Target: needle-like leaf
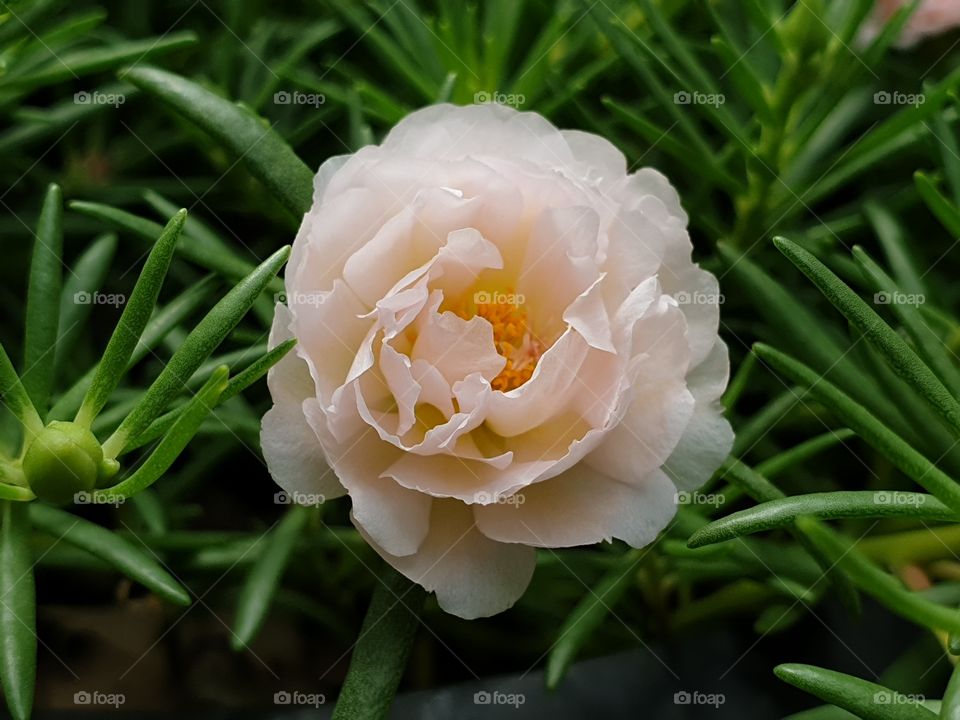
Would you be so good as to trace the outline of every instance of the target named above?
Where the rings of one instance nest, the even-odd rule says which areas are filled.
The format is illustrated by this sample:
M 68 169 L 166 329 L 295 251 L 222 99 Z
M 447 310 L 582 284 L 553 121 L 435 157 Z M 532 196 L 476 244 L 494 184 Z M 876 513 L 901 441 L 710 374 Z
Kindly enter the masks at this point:
M 27 297 L 26 324 L 22 381 L 41 418 L 45 417 L 55 369 L 55 349 L 57 338 L 60 299 L 63 273 L 62 256 L 63 239 L 62 218 L 62 194 L 59 186 L 51 184 L 47 189 L 38 223 L 30 269 Z
M 285 141 L 253 114 L 183 77 L 155 68 L 137 66 L 122 73 L 122 78 L 169 105 L 177 112 L 204 130 L 233 152 L 280 202 L 299 219 L 310 208 L 313 191 L 313 174 Z
M 110 394 L 118 385 L 152 313 L 188 212 L 183 209 L 173 216 L 161 233 L 148 257 L 115 329 L 111 336 L 76 418 L 76 422 L 88 428 L 106 403 Z
M 277 526 L 263 540 L 264 548 L 248 574 L 239 597 L 231 645 L 237 651 L 250 644 L 263 623 L 296 543 L 310 515 L 310 508 L 296 505 L 289 509 Z
M 185 606 L 190 604 L 190 595 L 172 575 L 154 558 L 114 532 L 69 513 L 40 503 L 31 503 L 30 508 L 30 517 L 36 529 L 99 557 L 126 576 L 151 590 L 164 599 L 175 604 Z
M 228 370 L 225 366 L 213 373 L 210 379 L 190 401 L 180 416 L 144 463 L 131 475 L 108 489 L 95 491 L 92 496 L 95 502 L 108 504 L 133 495 L 152 485 L 173 463 L 196 433 L 204 419 L 216 405 L 220 395 L 227 386 Z
M 172 398 L 185 387 L 191 376 L 241 320 L 264 288 L 285 263 L 291 249 L 287 246 L 274 253 L 228 293 L 197 325 L 188 335 L 133 410 L 104 444 L 105 457 L 114 458 L 127 447 L 129 441 L 146 429 L 152 421 L 164 411 Z
M 30 546 L 30 520 L 26 503 L 0 502 L 0 678 L 9 711 L 14 720 L 28 720 L 33 706 L 37 656 L 36 615 L 36 601 L 33 568 L 33 556 Z

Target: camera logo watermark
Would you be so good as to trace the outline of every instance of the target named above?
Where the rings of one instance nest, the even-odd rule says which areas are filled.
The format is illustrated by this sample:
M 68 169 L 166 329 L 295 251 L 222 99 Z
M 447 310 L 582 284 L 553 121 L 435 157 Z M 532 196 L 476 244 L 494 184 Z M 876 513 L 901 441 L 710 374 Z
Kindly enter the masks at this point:
M 273 98 L 274 105 L 283 105 L 311 106 L 317 109 L 326 102 L 325 94 L 315 93 L 307 93 L 296 91 L 278 91 L 274 93 Z
M 517 108 L 526 103 L 525 95 L 517 93 L 504 93 L 497 91 L 490 92 L 486 91 L 480 91 L 474 94 L 474 104 L 498 104 Z
M 73 495 L 74 503 L 78 505 L 111 505 L 117 508 L 126 502 L 126 496 L 105 491 L 88 492 L 90 491 L 78 491 Z
M 883 90 L 875 93 L 873 99 L 875 105 L 912 106 L 917 107 L 926 103 L 926 96 L 921 93 L 906 93 L 898 91 L 891 92 Z
M 675 502 L 679 505 L 710 505 L 717 508 L 725 502 L 725 497 L 721 494 L 706 494 L 698 492 L 678 491 L 675 495 Z
M 681 291 L 675 294 L 673 298 L 677 301 L 678 305 L 698 305 L 709 306 L 720 305 L 725 302 L 725 296 L 721 293 L 710 293 L 699 291 L 691 292 L 685 291 Z
M 329 293 L 319 292 L 295 292 L 291 293 L 283 292 L 274 293 L 274 299 L 275 303 L 285 304 L 289 307 L 306 306 L 318 306 L 322 304 Z
M 273 695 L 273 701 L 275 705 L 311 706 L 317 709 L 326 702 L 325 695 L 321 693 L 306 693 L 298 691 L 279 691 Z
M 98 91 L 89 92 L 87 91 L 79 91 L 74 94 L 74 103 L 81 105 L 111 105 L 116 108 L 125 103 L 126 99 L 124 93 L 105 93 Z
M 475 692 L 473 700 L 475 705 L 486 705 L 511 706 L 518 708 L 525 703 L 525 695 L 521 693 L 506 693 L 498 691 L 484 691 Z
M 697 91 L 690 91 L 682 90 L 675 93 L 673 97 L 673 101 L 675 105 L 704 105 L 718 107 L 725 104 L 726 100 L 725 95 L 721 93 L 704 93 Z
M 881 705 L 895 705 L 922 704 L 926 702 L 926 696 L 919 694 L 903 694 L 893 691 L 883 690 L 875 693 L 873 697 L 874 704 Z
M 879 491 L 874 493 L 873 500 L 875 505 L 892 506 L 911 506 L 918 507 L 922 505 L 926 502 L 927 496 L 920 493 L 892 491 Z
M 896 291 L 882 291 L 874 294 L 874 304 L 879 305 L 894 305 L 917 306 L 925 304 L 925 295 L 918 293 L 913 294 Z
M 689 692 L 684 690 L 674 694 L 674 705 L 681 705 L 711 706 L 718 708 L 726 702 L 725 695 L 721 693 L 705 693 L 698 691 Z
M 281 491 L 274 494 L 274 504 L 281 505 L 288 505 L 293 504 L 313 507 L 321 505 L 325 502 L 325 496 L 322 494 L 316 494 L 297 492 L 288 493 L 287 491 Z
M 77 305 L 106 305 L 118 308 L 126 303 L 126 296 L 118 293 L 103 293 L 99 291 L 90 292 L 84 291 L 79 291 L 73 294 L 73 302 Z
M 514 293 L 495 291 L 479 291 L 474 294 L 473 299 L 474 305 L 498 305 L 519 306 L 525 304 L 525 296 L 521 293 Z
M 89 691 L 83 690 L 75 693 L 73 697 L 73 701 L 75 705 L 84 706 L 109 706 L 117 709 L 125 703 L 125 695 L 121 693 L 106 693 L 98 691 Z
M 490 505 L 494 504 L 507 505 L 512 505 L 516 507 L 522 506 L 525 502 L 525 496 L 521 493 L 508 494 L 498 493 L 494 493 L 483 491 L 479 491 L 474 496 L 474 503 L 481 505 Z

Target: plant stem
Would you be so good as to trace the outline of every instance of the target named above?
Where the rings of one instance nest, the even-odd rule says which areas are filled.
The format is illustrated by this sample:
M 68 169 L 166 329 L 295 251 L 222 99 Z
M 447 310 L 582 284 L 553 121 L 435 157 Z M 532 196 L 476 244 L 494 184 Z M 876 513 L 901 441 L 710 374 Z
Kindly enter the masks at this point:
M 424 590 L 384 563 L 354 650 L 347 676 L 339 696 L 332 720 L 378 720 L 386 717 L 403 674 L 415 635 L 426 594 Z

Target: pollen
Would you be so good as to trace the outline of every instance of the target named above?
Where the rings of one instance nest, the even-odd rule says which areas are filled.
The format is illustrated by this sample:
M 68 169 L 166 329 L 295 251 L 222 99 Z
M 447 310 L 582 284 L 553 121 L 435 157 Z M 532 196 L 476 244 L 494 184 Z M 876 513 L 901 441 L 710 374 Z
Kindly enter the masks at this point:
M 492 389 L 507 392 L 521 386 L 530 379 L 545 348 L 543 343 L 530 331 L 527 320 L 527 313 L 517 301 L 518 296 L 510 290 L 506 292 L 480 292 L 475 295 L 472 310 L 466 308 L 459 314 L 466 319 L 477 315 L 488 321 L 493 327 L 493 338 L 497 352 L 507 360 L 503 369 L 491 382 Z

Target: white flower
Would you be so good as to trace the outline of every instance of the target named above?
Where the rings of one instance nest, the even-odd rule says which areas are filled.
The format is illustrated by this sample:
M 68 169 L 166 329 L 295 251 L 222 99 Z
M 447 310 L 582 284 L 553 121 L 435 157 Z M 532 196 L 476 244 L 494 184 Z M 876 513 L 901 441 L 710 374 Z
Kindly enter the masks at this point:
M 729 379 L 727 349 L 717 335 L 720 297 L 716 278 L 692 263 L 686 216 L 668 180 L 650 168 L 628 175 L 623 155 L 598 135 L 558 130 L 541 116 L 492 105 L 461 107 L 438 105 L 411 114 L 390 132 L 383 144 L 325 162 L 315 180 L 314 202 L 298 233 L 285 275 L 287 306 L 278 305 L 270 345 L 295 337 L 299 344 L 268 376 L 275 405 L 263 419 L 262 446 L 271 474 L 287 493 L 351 497 L 353 522 L 378 553 L 402 573 L 435 593 L 443 609 L 466 618 L 491 615 L 512 606 L 533 575 L 536 547 L 569 547 L 620 538 L 636 548 L 650 543 L 675 515 L 678 492 L 699 488 L 728 454 L 733 436 L 717 402 Z
M 917 10 L 913 13 L 896 44 L 900 48 L 911 47 L 927 37 L 943 33 L 960 26 L 960 0 L 923 0 Z M 884 26 L 897 11 L 909 4 L 908 0 L 877 0 L 873 14 L 867 22 L 861 35 L 861 43 L 868 42 L 877 36 Z

